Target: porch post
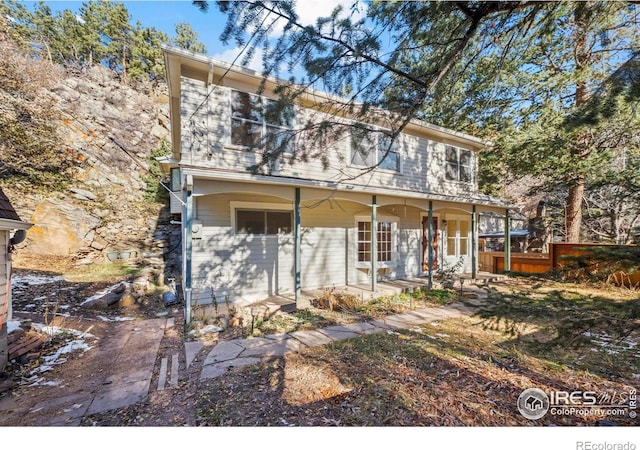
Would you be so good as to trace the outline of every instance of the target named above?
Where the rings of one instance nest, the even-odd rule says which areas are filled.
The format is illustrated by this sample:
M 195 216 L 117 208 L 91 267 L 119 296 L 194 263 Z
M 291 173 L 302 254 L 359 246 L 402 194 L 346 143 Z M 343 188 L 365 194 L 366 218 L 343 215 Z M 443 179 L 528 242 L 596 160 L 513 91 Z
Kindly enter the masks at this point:
M 192 285 L 192 234 L 193 212 L 193 179 L 191 175 L 187 175 L 183 195 L 185 206 L 184 205 L 183 224 L 184 254 L 184 269 L 183 280 L 184 284 L 183 288 L 185 300 L 185 320 L 187 324 L 191 322 L 191 307 Z
M 471 234 L 472 232 L 471 241 L 471 245 L 472 255 L 471 253 L 472 267 L 471 276 L 474 281 L 477 277 L 477 233 L 476 226 L 477 218 L 476 207 L 474 204 L 472 208 L 471 223 Z
M 511 272 L 511 248 L 510 225 L 511 222 L 508 208 L 505 212 L 505 233 L 504 256 L 505 254 L 504 261 L 504 269 L 506 273 Z
M 377 289 L 377 249 L 378 245 L 377 240 L 377 199 L 375 195 L 372 196 L 371 217 L 371 260 L 372 282 L 371 280 L 372 291 L 375 293 Z
M 432 201 L 429 201 L 428 220 L 428 237 L 427 235 L 428 243 L 428 289 L 431 290 L 433 286 L 433 267 L 434 259 L 433 236 L 434 232 L 433 225 L 433 206 Z
M 300 204 L 300 188 L 295 188 L 294 222 L 294 262 L 295 284 L 295 297 L 296 307 L 301 306 L 299 305 L 301 294 L 301 227 Z

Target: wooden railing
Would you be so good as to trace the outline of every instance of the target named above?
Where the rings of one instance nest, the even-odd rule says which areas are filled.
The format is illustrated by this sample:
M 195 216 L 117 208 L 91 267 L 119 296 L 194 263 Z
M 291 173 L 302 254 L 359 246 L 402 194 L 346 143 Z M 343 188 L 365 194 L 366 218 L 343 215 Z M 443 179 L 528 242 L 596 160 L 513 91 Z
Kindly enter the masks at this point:
M 591 247 L 607 247 L 608 245 L 599 244 L 577 243 L 554 243 L 549 245 L 549 253 L 511 253 L 511 271 L 514 272 L 530 274 L 541 274 L 560 269 L 567 264 L 564 257 L 571 256 L 579 256 L 585 254 L 584 248 Z M 479 270 L 494 273 L 500 273 L 505 271 L 504 252 L 479 252 L 478 258 L 479 264 Z M 635 272 L 631 274 L 620 274 L 619 280 L 626 280 L 618 283 L 640 285 L 640 272 Z

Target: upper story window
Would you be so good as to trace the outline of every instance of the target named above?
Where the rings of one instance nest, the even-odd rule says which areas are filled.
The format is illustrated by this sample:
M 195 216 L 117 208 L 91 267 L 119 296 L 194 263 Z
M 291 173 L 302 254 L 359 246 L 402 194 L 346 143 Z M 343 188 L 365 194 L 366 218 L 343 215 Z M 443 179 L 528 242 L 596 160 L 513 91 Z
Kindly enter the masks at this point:
M 400 160 L 398 148 L 395 142 L 390 147 L 391 139 L 381 132 L 376 132 L 362 129 L 354 128 L 351 134 L 351 165 L 369 167 L 373 166 L 379 163 L 378 167 L 381 169 L 400 172 Z
M 456 147 L 447 145 L 445 148 L 445 172 L 447 180 L 463 182 L 473 182 L 472 155 L 471 151 Z
M 277 102 L 257 95 L 231 90 L 231 144 L 251 148 L 262 147 L 266 145 L 267 149 L 286 148 L 291 145 L 293 112 L 289 109 L 282 111 L 278 109 Z

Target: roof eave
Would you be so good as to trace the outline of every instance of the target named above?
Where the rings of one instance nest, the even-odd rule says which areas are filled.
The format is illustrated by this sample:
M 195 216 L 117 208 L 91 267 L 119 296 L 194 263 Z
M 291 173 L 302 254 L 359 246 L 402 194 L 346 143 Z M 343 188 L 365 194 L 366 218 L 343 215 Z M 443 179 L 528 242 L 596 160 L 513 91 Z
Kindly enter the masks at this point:
M 33 223 L 25 222 L 17 220 L 0 218 L 0 229 L 5 230 L 26 230 L 30 228 L 34 225 Z

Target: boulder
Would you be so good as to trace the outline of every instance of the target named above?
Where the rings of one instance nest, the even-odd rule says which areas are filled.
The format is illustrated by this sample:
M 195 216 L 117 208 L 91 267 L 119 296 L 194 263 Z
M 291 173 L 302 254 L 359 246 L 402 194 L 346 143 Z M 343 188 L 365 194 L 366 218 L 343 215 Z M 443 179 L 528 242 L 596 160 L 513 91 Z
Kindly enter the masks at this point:
M 84 301 L 80 306 L 90 308 L 107 308 L 119 302 L 122 298 L 129 288 L 129 283 L 123 281 L 98 292 Z

